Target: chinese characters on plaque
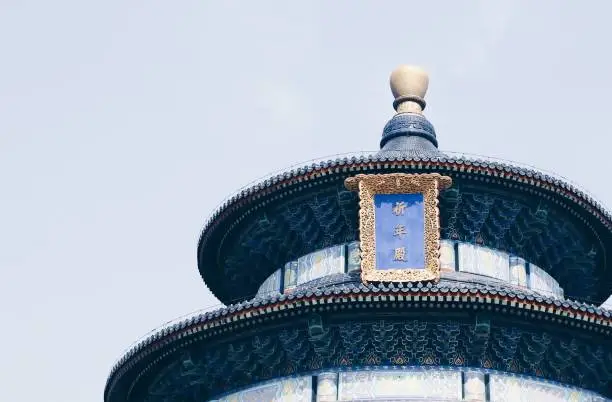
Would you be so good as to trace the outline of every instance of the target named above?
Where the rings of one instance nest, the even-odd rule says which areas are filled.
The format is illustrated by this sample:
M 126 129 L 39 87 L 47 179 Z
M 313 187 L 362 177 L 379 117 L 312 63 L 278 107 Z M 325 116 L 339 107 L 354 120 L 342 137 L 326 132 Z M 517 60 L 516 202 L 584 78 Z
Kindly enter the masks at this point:
M 424 240 L 424 215 L 423 194 L 417 193 L 413 194 L 374 194 L 376 245 L 375 243 L 376 257 L 376 270 L 403 269 L 425 269 Z
M 393 282 L 438 281 L 440 277 L 440 228 L 438 198 L 440 191 L 450 187 L 453 179 L 436 173 L 391 173 L 387 174 L 361 174 L 345 179 L 346 189 L 359 192 L 359 229 L 361 264 L 361 278 L 364 283 L 373 282 Z

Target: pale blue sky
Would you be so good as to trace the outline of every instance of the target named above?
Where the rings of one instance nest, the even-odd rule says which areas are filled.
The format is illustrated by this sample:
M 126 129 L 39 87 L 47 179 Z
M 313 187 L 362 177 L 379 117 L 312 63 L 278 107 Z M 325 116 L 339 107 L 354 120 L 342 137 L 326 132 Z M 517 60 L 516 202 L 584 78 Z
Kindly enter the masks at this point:
M 109 369 L 122 350 L 147 331 L 176 316 L 216 303 L 198 276 L 195 250 L 201 226 L 216 205 L 229 193 L 260 176 L 296 162 L 330 154 L 378 148 L 382 128 L 393 112 L 387 76 L 400 63 L 420 64 L 431 73 L 426 114 L 436 128 L 441 148 L 528 162 L 571 178 L 611 206 L 612 190 L 607 184 L 610 167 L 611 3 L 606 1 L 407 1 L 133 1 L 3 0 L 0 5 L 0 181 L 3 190 L 0 205 L 0 312 L 3 319 L 0 401 L 82 402 L 100 400 Z

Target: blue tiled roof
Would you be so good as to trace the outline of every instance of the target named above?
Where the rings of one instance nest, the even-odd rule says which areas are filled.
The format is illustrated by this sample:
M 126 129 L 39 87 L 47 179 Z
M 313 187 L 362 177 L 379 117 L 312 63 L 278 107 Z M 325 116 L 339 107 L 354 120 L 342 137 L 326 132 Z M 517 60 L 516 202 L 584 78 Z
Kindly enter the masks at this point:
M 525 289 L 520 289 L 489 278 L 477 278 L 472 274 L 451 272 L 444 274 L 439 283 L 375 284 L 363 285 L 356 274 L 338 274 L 302 285 L 292 293 L 258 298 L 187 318 L 150 336 L 128 351 L 113 368 L 107 384 L 107 391 L 138 362 L 153 353 L 163 357 L 175 353 L 180 344 L 202 343 L 206 344 L 208 337 L 223 334 L 222 339 L 229 339 L 231 332 L 243 332 L 253 325 L 262 325 L 267 315 L 284 314 L 283 323 L 290 326 L 291 317 L 299 317 L 299 311 L 320 312 L 334 310 L 338 307 L 337 313 L 350 310 L 346 306 L 374 308 L 389 308 L 403 312 L 432 309 L 451 317 L 458 312 L 471 312 L 484 311 L 500 319 L 507 314 L 522 316 L 526 324 L 532 320 L 545 321 L 547 326 L 556 325 L 560 328 L 579 327 L 584 334 L 590 333 L 609 338 L 612 333 L 612 312 L 598 307 L 570 300 L 560 300 L 540 295 Z
M 612 291 L 612 259 L 606 256 L 606 250 L 612 250 L 612 217 L 603 207 L 566 182 L 534 170 L 495 162 L 447 156 L 417 157 L 392 156 L 380 154 L 331 160 L 285 172 L 244 190 L 221 206 L 203 228 L 198 250 L 199 269 L 208 286 L 218 298 L 224 302 L 253 295 L 262 281 L 273 271 L 290 259 L 327 246 L 357 239 L 357 202 L 355 194 L 343 189 L 343 179 L 358 173 L 410 172 L 436 172 L 452 176 L 455 184 L 442 195 L 440 206 L 443 238 L 474 242 L 481 238 L 484 245 L 513 253 L 535 263 L 552 269 L 551 273 L 572 296 L 602 301 Z M 580 276 L 582 281 L 571 281 L 574 276 Z M 282 239 L 273 236 L 282 232 Z M 486 209 L 491 202 L 494 209 Z M 528 241 L 520 240 L 527 235 Z

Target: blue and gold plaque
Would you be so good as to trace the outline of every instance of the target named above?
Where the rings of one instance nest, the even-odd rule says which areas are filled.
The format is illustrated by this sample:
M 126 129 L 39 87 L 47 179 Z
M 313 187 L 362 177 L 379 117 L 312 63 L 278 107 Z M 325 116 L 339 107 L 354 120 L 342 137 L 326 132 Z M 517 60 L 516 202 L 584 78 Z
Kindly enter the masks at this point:
M 425 269 L 424 244 L 424 215 L 423 194 L 378 194 L 374 196 L 375 211 L 376 269 L 380 270 L 397 269 Z
M 360 232 L 362 281 L 393 282 L 438 280 L 440 275 L 439 248 L 440 231 L 438 203 L 439 191 L 451 185 L 451 178 L 437 174 L 411 174 L 398 173 L 375 175 L 357 175 L 346 180 L 347 189 L 359 191 L 360 201 Z

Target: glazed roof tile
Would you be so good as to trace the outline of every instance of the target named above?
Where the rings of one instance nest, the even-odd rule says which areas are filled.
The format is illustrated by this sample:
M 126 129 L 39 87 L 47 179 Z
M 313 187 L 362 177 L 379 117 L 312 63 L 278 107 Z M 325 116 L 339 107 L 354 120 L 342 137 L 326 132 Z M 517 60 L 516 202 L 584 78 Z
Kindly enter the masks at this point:
M 224 302 L 248 296 L 235 294 L 223 289 L 224 276 L 239 267 L 232 265 L 227 267 L 227 273 L 223 273 L 219 264 L 228 255 L 218 256 L 214 266 L 210 257 L 206 257 L 206 262 L 201 258 L 213 233 L 223 232 L 253 220 L 251 214 L 255 209 L 280 198 L 291 199 L 296 194 L 301 194 L 313 184 L 326 183 L 339 177 L 360 173 L 374 173 L 399 169 L 403 170 L 436 172 L 473 180 L 475 184 L 480 183 L 486 188 L 490 180 L 494 180 L 505 186 L 510 191 L 529 192 L 534 191 L 544 194 L 553 193 L 559 199 L 551 199 L 555 204 L 562 200 L 576 210 L 593 217 L 587 223 L 588 230 L 595 230 L 591 225 L 594 221 L 603 226 L 603 239 L 612 239 L 612 215 L 598 202 L 591 196 L 563 178 L 537 170 L 531 167 L 517 165 L 508 162 L 448 153 L 440 156 L 414 157 L 407 155 L 389 155 L 383 151 L 376 154 L 355 154 L 324 159 L 315 163 L 304 165 L 273 175 L 243 189 L 229 198 L 218 207 L 203 227 L 198 246 L 198 263 L 201 275 L 212 292 Z M 262 267 L 253 266 L 252 275 L 260 275 Z M 211 243 L 214 250 L 219 250 L 218 238 Z M 604 286 L 611 280 L 612 275 L 606 274 L 609 278 L 599 282 Z M 583 294 L 574 294 L 578 297 L 587 297 L 588 290 L 580 290 Z M 350 235 L 352 228 L 342 235 Z M 526 259 L 534 257 L 518 254 Z M 350 208 L 340 204 L 340 208 Z M 248 289 L 242 286 L 237 289 Z M 523 187 L 519 191 L 516 186 Z M 600 291 L 605 293 L 607 288 Z M 601 231 L 597 236 L 602 236 Z M 304 252 L 314 251 L 309 249 Z
M 239 303 L 211 311 L 197 313 L 193 316 L 171 324 L 139 341 L 126 352 L 115 364 L 109 377 L 113 376 L 119 368 L 136 355 L 151 345 L 188 327 L 211 324 L 216 320 L 244 312 L 251 312 L 255 315 L 266 314 L 266 308 L 288 302 L 296 302 L 339 295 L 348 296 L 388 296 L 393 295 L 419 298 L 423 297 L 450 296 L 460 294 L 477 298 L 469 300 L 451 300 L 460 303 L 487 303 L 486 298 L 503 298 L 527 304 L 535 304 L 543 306 L 539 311 L 549 311 L 552 306 L 557 308 L 554 314 L 566 316 L 572 319 L 580 319 L 579 312 L 590 314 L 589 319 L 607 327 L 612 327 L 612 311 L 607 309 L 573 300 L 555 298 L 537 293 L 531 290 L 512 286 L 496 279 L 483 277 L 478 278 L 471 274 L 452 272 L 444 275 L 438 284 L 430 283 L 371 284 L 365 285 L 360 282 L 356 273 L 331 275 L 323 280 L 315 280 L 304 284 L 288 294 L 279 294 L 257 297 L 249 301 Z M 344 302 L 341 298 L 330 302 Z M 529 309 L 526 305 L 521 308 Z
M 280 184 L 284 187 L 288 185 L 287 180 L 299 178 L 308 173 L 319 172 L 331 168 L 343 168 L 352 171 L 360 171 L 364 168 L 358 164 L 388 163 L 401 162 L 421 164 L 438 163 L 445 163 L 458 164 L 455 168 L 465 173 L 482 174 L 489 176 L 510 173 L 519 177 L 504 176 L 504 178 L 541 187 L 540 183 L 526 182 L 521 176 L 541 181 L 567 191 L 579 198 L 587 205 L 592 207 L 598 214 L 606 227 L 612 230 L 612 214 L 595 198 L 559 176 L 546 173 L 530 167 L 524 167 L 505 162 L 462 155 L 453 155 L 446 151 L 443 156 L 405 157 L 410 155 L 390 155 L 386 153 L 370 154 L 360 154 L 349 156 L 339 157 L 333 160 L 322 161 L 284 171 L 240 190 L 221 203 L 204 224 L 200 239 L 200 243 L 204 240 L 207 230 L 228 207 L 250 196 L 257 196 L 264 190 L 269 189 L 276 184 Z M 486 172 L 476 171 L 471 168 L 488 168 L 497 172 Z M 312 178 L 301 178 L 307 180 Z

